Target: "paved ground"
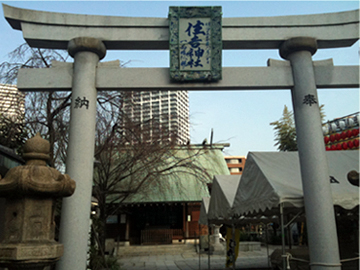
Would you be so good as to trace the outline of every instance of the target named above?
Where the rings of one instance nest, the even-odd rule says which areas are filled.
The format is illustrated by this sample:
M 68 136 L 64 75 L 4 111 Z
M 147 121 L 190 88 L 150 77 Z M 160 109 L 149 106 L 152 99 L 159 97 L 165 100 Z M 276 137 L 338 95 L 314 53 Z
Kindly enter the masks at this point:
M 207 254 L 197 254 L 194 242 L 187 241 L 187 244 L 180 243 L 169 245 L 141 246 L 135 246 L 119 247 L 117 252 L 118 260 L 121 264 L 122 270 L 184 270 L 207 269 L 216 270 L 225 269 L 225 253 L 223 254 L 210 255 L 210 259 Z M 267 251 L 266 247 L 261 247 L 261 251 L 254 251 L 240 252 L 236 264 L 236 269 L 247 269 L 251 268 L 256 269 L 260 269 L 269 268 L 268 260 L 268 251 L 269 255 L 276 248 L 273 246 Z

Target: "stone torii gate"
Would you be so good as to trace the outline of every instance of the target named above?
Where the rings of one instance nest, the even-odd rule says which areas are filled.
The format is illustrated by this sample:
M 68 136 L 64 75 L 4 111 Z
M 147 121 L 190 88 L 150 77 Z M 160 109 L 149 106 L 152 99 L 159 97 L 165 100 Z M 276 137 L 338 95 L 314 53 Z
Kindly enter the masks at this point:
M 313 15 L 251 18 L 222 18 L 223 49 L 277 49 L 286 61 L 269 60 L 267 67 L 249 67 L 223 68 L 223 79 L 217 82 L 207 83 L 171 83 L 168 68 L 131 68 L 123 69 L 117 66 L 98 64 L 108 50 L 164 50 L 169 48 L 169 37 L 168 22 L 167 18 L 137 18 L 79 15 L 26 10 L 3 5 L 4 15 L 12 27 L 23 32 L 24 38 L 30 46 L 40 48 L 66 49 L 74 59 L 74 64 L 60 64 L 48 69 L 28 69 L 20 70 L 18 78 L 18 89 L 24 91 L 56 91 L 63 90 L 72 91 L 71 119 L 67 163 L 67 172 L 77 183 L 77 189 L 72 197 L 64 200 L 63 205 L 60 240 L 64 243 L 65 249 L 64 255 L 58 266 L 59 270 L 78 269 L 85 269 L 86 263 L 87 237 L 89 226 L 92 179 L 96 101 L 97 90 L 212 90 L 291 89 L 294 109 L 308 229 L 311 269 L 322 270 L 329 268 L 340 270 L 340 263 L 335 220 L 322 132 L 317 93 L 317 88 L 359 88 L 359 66 L 348 66 L 334 67 L 331 60 L 316 62 L 312 62 L 312 55 L 319 49 L 345 47 L 353 45 L 359 38 L 359 10 L 345 12 Z M 88 102 L 88 107 L 78 106 L 84 96 Z

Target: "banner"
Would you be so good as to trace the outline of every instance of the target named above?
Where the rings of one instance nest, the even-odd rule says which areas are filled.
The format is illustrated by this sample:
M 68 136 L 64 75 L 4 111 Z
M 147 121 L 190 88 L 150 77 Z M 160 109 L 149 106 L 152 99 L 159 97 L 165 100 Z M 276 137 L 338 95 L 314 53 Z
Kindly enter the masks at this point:
M 226 241 L 227 245 L 226 260 L 226 268 L 232 266 L 235 262 L 238 256 L 239 246 L 240 235 L 240 231 L 239 229 L 235 229 L 234 228 L 235 232 L 233 236 L 233 228 L 229 227 L 227 227 Z

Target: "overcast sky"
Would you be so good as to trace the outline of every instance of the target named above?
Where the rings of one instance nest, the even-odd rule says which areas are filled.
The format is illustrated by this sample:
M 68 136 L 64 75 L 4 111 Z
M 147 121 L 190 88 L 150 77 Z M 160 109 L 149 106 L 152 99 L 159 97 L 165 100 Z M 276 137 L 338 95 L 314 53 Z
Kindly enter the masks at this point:
M 285 104 L 292 110 L 290 90 L 285 90 L 255 91 L 193 91 L 189 93 L 190 101 L 190 126 L 191 143 L 201 143 L 205 138 L 210 139 L 210 132 L 213 127 L 215 143 L 230 143 L 230 147 L 223 152 L 227 155 L 242 155 L 246 156 L 249 151 L 276 151 L 273 127 L 268 124 L 280 118 Z M 143 17 L 167 17 L 169 6 L 222 6 L 223 17 L 254 17 L 292 15 L 311 14 L 346 11 L 359 8 L 359 1 L 214 1 L 50 1 L 0 1 L 2 3 L 16 7 L 45 11 L 100 15 Z M 359 89 L 323 89 L 319 91 L 319 103 L 325 105 L 326 121 L 354 113 L 359 111 Z M 108 51 L 105 61 L 118 59 L 125 62 L 130 61 L 127 67 L 169 67 L 169 51 Z M 278 50 L 246 50 L 242 51 L 223 51 L 223 67 L 240 66 L 265 66 L 268 58 L 281 60 Z M 319 50 L 313 57 L 314 61 L 332 58 L 335 65 L 359 65 L 359 41 L 349 48 Z M 0 61 L 4 62 L 8 53 L 24 42 L 21 32 L 13 30 L 4 18 L 1 7 L 0 32 Z

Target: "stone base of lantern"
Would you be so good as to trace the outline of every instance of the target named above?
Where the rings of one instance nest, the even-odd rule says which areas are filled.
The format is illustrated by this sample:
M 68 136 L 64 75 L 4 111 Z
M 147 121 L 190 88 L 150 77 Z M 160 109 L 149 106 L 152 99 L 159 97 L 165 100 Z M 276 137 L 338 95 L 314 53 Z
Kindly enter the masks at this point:
M 63 254 L 63 245 L 55 242 L 51 243 L 42 243 L 44 244 L 36 243 L 8 244 L 2 244 L 0 247 L 0 266 L 7 267 L 11 270 L 24 269 L 37 269 L 42 270 L 44 267 L 56 262 Z

